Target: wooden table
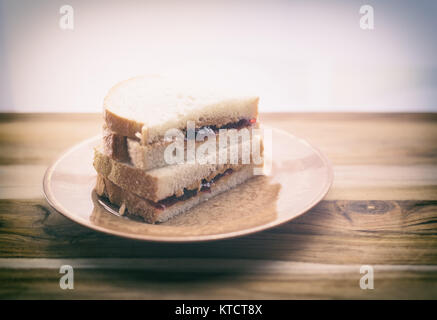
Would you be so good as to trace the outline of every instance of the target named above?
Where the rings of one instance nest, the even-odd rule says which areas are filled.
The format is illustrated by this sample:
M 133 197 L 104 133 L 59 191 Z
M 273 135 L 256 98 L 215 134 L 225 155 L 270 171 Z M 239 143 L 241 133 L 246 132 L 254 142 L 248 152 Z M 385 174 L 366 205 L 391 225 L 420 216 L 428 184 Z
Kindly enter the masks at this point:
M 41 183 L 45 169 L 63 150 L 86 138 L 99 133 L 102 123 L 101 115 L 65 114 L 0 114 L 0 298 L 92 298 L 197 299 L 232 298 L 245 299 L 348 298 L 437 298 L 437 114 L 282 114 L 263 114 L 261 118 L 266 124 L 280 128 L 307 139 L 321 149 L 334 164 L 335 181 L 327 197 L 311 211 L 285 225 L 253 235 L 231 240 L 189 244 L 161 244 L 127 240 L 88 230 L 68 220 L 50 208 L 43 198 Z M 74 290 L 61 290 L 59 267 L 65 263 L 74 267 Z M 361 265 L 370 265 L 374 271 L 374 289 L 363 290 L 359 286 Z

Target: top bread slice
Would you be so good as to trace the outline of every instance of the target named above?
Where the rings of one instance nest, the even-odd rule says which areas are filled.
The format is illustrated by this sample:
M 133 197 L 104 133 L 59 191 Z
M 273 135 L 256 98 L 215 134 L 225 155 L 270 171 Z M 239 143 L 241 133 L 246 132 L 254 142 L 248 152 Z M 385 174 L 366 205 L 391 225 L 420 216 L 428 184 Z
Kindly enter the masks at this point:
M 188 121 L 194 121 L 196 128 L 207 126 L 214 126 L 218 127 L 244 119 L 250 120 L 258 118 L 258 97 L 247 95 L 241 96 L 233 93 L 233 89 L 216 89 L 212 91 L 206 87 L 208 83 L 180 81 L 164 77 L 158 76 L 154 77 L 139 77 L 130 79 L 118 84 L 111 89 L 104 100 L 104 116 L 107 127 L 112 131 L 122 136 L 139 139 L 141 144 L 145 145 L 159 141 L 163 139 L 167 130 L 175 128 L 182 130 L 186 129 Z

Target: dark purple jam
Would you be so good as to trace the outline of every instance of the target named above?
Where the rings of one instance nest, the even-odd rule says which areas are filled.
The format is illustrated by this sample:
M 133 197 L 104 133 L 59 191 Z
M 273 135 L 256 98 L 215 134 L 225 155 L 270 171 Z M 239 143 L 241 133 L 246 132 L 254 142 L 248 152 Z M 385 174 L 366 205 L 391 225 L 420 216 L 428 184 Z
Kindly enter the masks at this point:
M 216 133 L 221 129 L 241 129 L 249 126 L 256 122 L 256 119 L 242 119 L 237 122 L 231 123 L 218 127 L 214 125 L 215 126 L 211 126 L 205 127 L 210 129 Z
M 201 183 L 201 187 L 200 191 L 205 192 L 210 192 L 210 190 L 211 186 L 224 176 L 230 175 L 233 171 L 233 169 L 228 169 L 222 173 L 217 175 L 212 179 L 209 181 L 208 181 L 205 179 L 203 179 Z
M 198 192 L 197 189 L 191 190 L 184 189 L 184 194 L 178 197 L 175 195 L 166 198 L 157 202 L 149 201 L 155 208 L 160 209 L 164 209 L 180 201 L 184 201 L 197 195 Z M 229 169 L 217 175 L 209 181 L 205 179 L 202 180 L 201 185 L 200 192 L 211 192 L 211 186 L 215 183 L 221 178 L 225 176 L 230 175 L 233 171 L 233 169 Z
M 157 202 L 151 202 L 156 208 L 160 209 L 164 209 L 174 204 L 179 201 L 183 201 L 188 199 L 196 195 L 197 195 L 197 190 L 188 190 L 184 188 L 184 194 L 178 197 L 175 195 L 171 196 Z
M 198 128 L 195 129 L 195 137 L 199 134 L 205 136 L 206 136 L 219 133 L 220 128 L 221 129 L 237 129 L 237 130 L 248 127 L 257 122 L 255 118 L 251 119 L 242 119 L 236 122 L 225 124 L 227 125 L 219 126 L 212 125 L 210 126 L 206 126 Z M 184 130 L 185 134 L 185 140 L 187 140 L 186 130 Z

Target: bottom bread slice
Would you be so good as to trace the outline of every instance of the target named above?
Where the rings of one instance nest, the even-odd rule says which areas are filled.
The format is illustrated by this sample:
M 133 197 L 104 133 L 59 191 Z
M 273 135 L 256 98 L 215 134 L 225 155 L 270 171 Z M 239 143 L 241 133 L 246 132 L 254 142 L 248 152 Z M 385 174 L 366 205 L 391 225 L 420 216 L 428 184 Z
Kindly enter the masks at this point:
M 190 209 L 200 203 L 207 200 L 244 182 L 253 176 L 254 168 L 252 165 L 247 165 L 236 171 L 222 177 L 211 185 L 209 191 L 199 191 L 194 195 L 185 200 L 179 200 L 167 206 L 158 207 L 156 203 L 139 196 L 118 186 L 100 174 L 97 176 L 96 193 L 100 196 L 108 198 L 111 203 L 120 207 L 120 213 L 123 214 L 135 215 L 143 217 L 145 221 L 149 223 L 164 222 L 173 217 L 181 213 Z

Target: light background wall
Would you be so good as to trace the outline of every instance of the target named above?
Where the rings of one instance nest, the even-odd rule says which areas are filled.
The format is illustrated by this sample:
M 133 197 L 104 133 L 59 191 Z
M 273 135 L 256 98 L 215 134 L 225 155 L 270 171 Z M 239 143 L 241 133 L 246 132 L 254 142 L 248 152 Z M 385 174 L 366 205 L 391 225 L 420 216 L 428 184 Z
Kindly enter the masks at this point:
M 101 111 L 103 97 L 111 86 L 119 81 L 139 74 L 174 73 L 188 77 L 196 74 L 256 90 L 261 96 L 261 111 L 437 111 L 437 0 L 360 0 L 252 1 L 209 0 L 111 1 L 46 0 L 34 1 L 0 0 L 0 111 L 33 112 L 92 112 Z M 359 9 L 364 4 L 373 5 L 375 16 L 375 30 L 361 30 Z M 68 4 L 74 8 L 74 31 L 61 30 L 59 26 L 60 6 Z

